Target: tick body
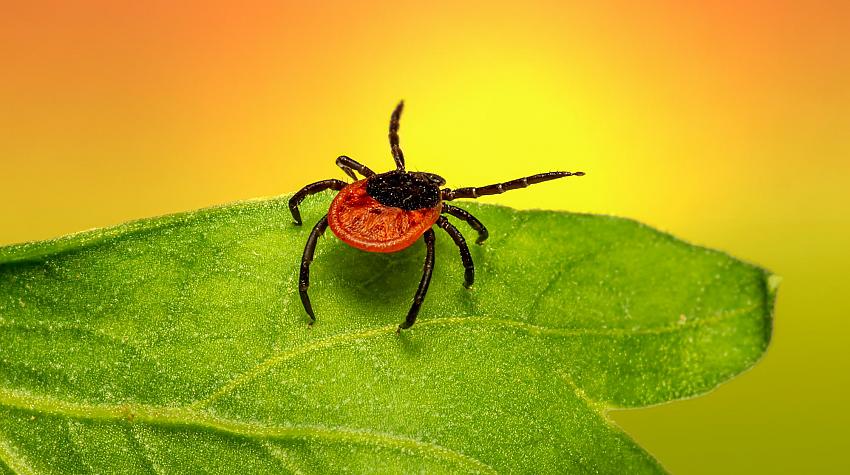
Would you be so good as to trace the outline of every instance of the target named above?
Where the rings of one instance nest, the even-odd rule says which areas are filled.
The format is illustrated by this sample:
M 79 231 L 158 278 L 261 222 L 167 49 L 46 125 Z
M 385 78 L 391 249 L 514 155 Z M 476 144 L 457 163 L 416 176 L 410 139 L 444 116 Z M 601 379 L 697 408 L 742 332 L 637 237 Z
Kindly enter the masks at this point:
M 351 246 L 365 251 L 389 253 L 401 250 L 411 245 L 419 239 L 425 231 L 433 226 L 440 216 L 442 205 L 439 195 L 439 188 L 435 187 L 437 204 L 429 207 L 408 209 L 383 203 L 369 193 L 370 179 L 364 179 L 348 185 L 339 192 L 333 200 L 328 213 L 329 227 L 337 237 Z M 375 176 L 370 182 L 375 183 L 381 176 Z
M 399 144 L 398 131 L 403 102 L 400 102 L 392 114 L 389 129 L 389 139 L 396 169 L 385 173 L 377 174 L 367 167 L 346 156 L 337 157 L 336 164 L 355 181 L 349 184 L 337 179 L 324 180 L 305 186 L 290 199 L 289 207 L 296 225 L 302 225 L 298 206 L 305 197 L 329 189 L 338 191 L 327 214 L 319 220 L 308 237 L 300 267 L 299 294 L 311 324 L 315 322 L 315 314 L 307 292 L 309 285 L 309 271 L 318 239 L 328 227 L 341 240 L 352 247 L 369 252 L 393 253 L 409 247 L 421 237 L 426 244 L 426 257 L 422 276 L 410 310 L 398 330 L 409 328 L 415 321 L 428 289 L 434 264 L 434 224 L 445 231 L 459 248 L 461 260 L 465 269 L 464 284 L 469 289 L 474 281 L 474 266 L 464 236 L 444 215 L 450 215 L 464 221 L 479 234 L 476 244 L 482 244 L 488 237 L 488 230 L 479 220 L 465 210 L 445 203 L 460 198 L 473 198 L 500 193 L 567 176 L 583 176 L 583 172 L 551 172 L 534 175 L 492 185 L 454 189 L 441 188 L 445 183 L 444 178 L 431 173 L 406 171 L 404 157 Z M 358 180 L 355 172 L 365 177 Z

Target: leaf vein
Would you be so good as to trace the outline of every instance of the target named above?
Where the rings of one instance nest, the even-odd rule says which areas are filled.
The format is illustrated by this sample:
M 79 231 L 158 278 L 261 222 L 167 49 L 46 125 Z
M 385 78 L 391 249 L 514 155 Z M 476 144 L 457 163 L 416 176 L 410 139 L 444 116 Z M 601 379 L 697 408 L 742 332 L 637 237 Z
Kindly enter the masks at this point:
M 569 373 L 562 371 L 558 371 L 557 374 L 572 390 L 575 395 L 583 402 L 589 411 L 597 416 L 602 424 L 603 424 L 614 434 L 626 443 L 635 447 L 643 452 L 648 459 L 652 460 L 657 467 L 659 473 L 668 473 L 652 455 L 647 452 L 641 447 L 636 445 L 632 439 L 615 423 L 607 415 L 606 411 L 607 407 L 605 401 L 597 401 L 588 396 L 585 392 L 575 381 Z M 586 466 L 588 472 L 595 471 L 593 466 Z
M 595 400 L 588 396 L 584 390 L 578 386 L 571 376 L 566 371 L 557 371 L 558 376 L 566 382 L 578 399 L 580 399 L 586 406 L 589 410 L 601 416 L 607 420 L 604 416 L 606 406 L 605 402 Z
M 240 374 L 205 399 L 196 401 L 188 406 L 192 409 L 200 409 L 208 406 L 236 388 L 254 379 L 269 369 L 284 361 L 289 360 L 299 355 L 333 346 L 348 341 L 376 336 L 389 333 L 396 328 L 395 324 L 371 329 L 363 332 L 342 334 L 316 341 L 306 345 L 282 352 L 267 358 L 249 370 Z
M 137 450 L 142 461 L 147 464 L 147 467 L 151 470 L 149 471 L 155 475 L 161 475 L 164 473 L 157 463 L 154 462 L 149 453 L 151 448 L 149 444 L 144 443 L 141 439 L 133 426 L 127 426 L 125 430 L 125 435 L 127 436 L 128 440 Z
M 28 475 L 36 473 L 20 455 L 14 450 L 9 441 L 4 438 L 0 434 L 0 460 L 11 470 L 17 474 Z
M 265 442 L 261 445 L 270 456 L 277 461 L 286 469 L 294 475 L 304 475 L 300 468 L 296 466 L 289 456 L 282 450 L 278 447 L 268 442 Z
M 425 321 L 418 324 L 419 329 L 431 326 L 472 324 L 481 323 L 522 330 L 532 335 L 543 335 L 559 337 L 659 335 L 707 325 L 744 314 L 756 308 L 757 304 L 718 313 L 708 317 L 665 326 L 642 329 L 608 328 L 593 329 L 589 328 L 567 329 L 545 327 L 528 323 L 492 317 L 446 317 Z M 208 406 L 237 388 L 251 381 L 272 368 L 297 356 L 329 348 L 346 342 L 380 336 L 395 336 L 396 324 L 368 329 L 361 332 L 336 335 L 276 354 L 262 361 L 249 370 L 241 373 L 207 397 L 196 401 L 189 405 L 189 409 L 201 409 Z
M 410 450 L 475 468 L 479 472 L 497 473 L 494 469 L 480 460 L 447 447 L 396 434 L 344 427 L 328 427 L 313 425 L 284 425 L 270 426 L 218 417 L 205 412 L 183 407 L 168 407 L 144 405 L 108 405 L 82 404 L 0 388 L 0 405 L 25 411 L 43 413 L 83 419 L 103 421 L 126 421 L 164 426 L 192 427 L 233 434 L 248 438 L 271 439 L 305 439 L 314 438 L 332 441 L 346 441 L 367 445 L 371 444 L 401 450 Z M 4 448 L 0 439 L 0 455 Z

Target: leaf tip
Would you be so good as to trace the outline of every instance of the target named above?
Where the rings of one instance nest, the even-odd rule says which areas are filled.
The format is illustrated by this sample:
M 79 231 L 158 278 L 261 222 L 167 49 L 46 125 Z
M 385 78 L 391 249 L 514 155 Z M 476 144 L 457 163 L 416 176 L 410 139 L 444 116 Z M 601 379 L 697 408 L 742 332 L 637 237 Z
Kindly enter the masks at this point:
M 764 272 L 765 278 L 764 282 L 766 294 L 766 305 L 764 315 L 765 324 L 764 333 L 764 349 L 766 349 L 772 338 L 775 307 L 776 300 L 778 289 L 783 279 L 781 276 L 767 272 Z
M 775 297 L 779 287 L 783 279 L 781 276 L 774 274 L 770 274 L 767 279 L 767 289 L 771 297 Z

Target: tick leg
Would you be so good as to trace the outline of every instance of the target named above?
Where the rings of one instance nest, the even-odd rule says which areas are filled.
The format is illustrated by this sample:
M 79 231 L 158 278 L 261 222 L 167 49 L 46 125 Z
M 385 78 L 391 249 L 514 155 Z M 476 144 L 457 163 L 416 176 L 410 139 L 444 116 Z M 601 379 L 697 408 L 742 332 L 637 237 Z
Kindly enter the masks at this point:
M 462 262 L 465 269 L 465 277 L 464 286 L 468 289 L 474 284 L 474 266 L 469 249 L 463 236 L 458 229 L 449 222 L 444 216 L 440 216 L 436 222 L 436 224 L 450 235 L 459 249 Z
M 315 322 L 315 316 L 307 291 L 309 287 L 309 268 L 313 258 L 318 239 L 324 232 L 328 225 L 327 214 L 314 226 L 309 236 L 306 244 L 301 262 L 299 282 L 299 292 L 302 303 L 306 312 L 310 318 L 310 326 Z
M 336 165 L 341 168 L 344 172 L 354 180 L 358 180 L 357 176 L 354 173 L 355 170 L 365 177 L 369 177 L 375 174 L 372 170 L 347 156 L 343 155 L 336 158 Z
M 446 189 L 442 190 L 442 200 L 452 200 L 460 198 L 477 198 L 481 196 L 499 194 L 516 189 L 524 188 L 534 184 L 569 176 L 583 176 L 585 172 L 568 172 L 559 171 L 553 172 L 543 173 L 516 179 L 506 182 L 479 187 L 469 187 L 454 189 L 456 190 Z
M 399 137 L 398 132 L 401 114 L 405 103 L 401 100 L 391 115 L 389 130 L 389 138 L 392 154 L 398 170 L 403 171 L 405 170 L 405 160 L 401 149 L 399 145 Z
M 289 201 L 289 208 L 293 217 L 295 225 L 301 225 L 302 223 L 300 212 L 298 208 L 299 205 L 307 196 L 329 189 L 340 191 L 348 184 L 340 180 L 334 179 L 329 179 L 310 184 L 305 186 L 291 197 Z
M 481 245 L 489 236 L 488 231 L 481 221 L 465 210 L 444 203 L 442 206 L 442 212 L 458 218 L 468 223 L 474 230 L 478 232 L 478 237 L 475 244 Z
M 416 320 L 421 305 L 424 299 L 428 289 L 434 264 L 434 249 L 435 235 L 433 229 L 428 229 L 423 236 L 426 246 L 426 257 L 423 270 L 423 274 L 413 300 L 413 303 L 404 322 L 398 326 L 397 334 L 403 329 L 407 329 L 411 327 Z

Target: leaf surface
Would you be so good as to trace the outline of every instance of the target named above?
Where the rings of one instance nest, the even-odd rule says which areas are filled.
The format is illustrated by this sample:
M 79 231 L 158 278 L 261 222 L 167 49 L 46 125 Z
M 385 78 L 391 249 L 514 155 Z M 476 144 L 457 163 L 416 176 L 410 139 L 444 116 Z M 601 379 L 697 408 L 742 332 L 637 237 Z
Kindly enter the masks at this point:
M 484 246 L 472 246 L 477 278 L 473 290 L 465 290 L 458 252 L 448 235 L 437 229 L 436 270 L 416 326 L 398 336 L 394 331 L 406 313 L 421 274 L 425 248 L 421 241 L 397 254 L 370 254 L 347 247 L 329 232 L 318 244 L 310 291 L 318 321 L 310 330 L 297 293 L 298 267 L 307 234 L 331 201 L 325 194 L 302 205 L 305 227 L 292 226 L 285 197 L 235 204 L 82 233 L 55 240 L 0 248 L 0 473 L 247 473 L 416 472 L 655 473 L 664 468 L 606 418 L 608 409 L 645 406 L 704 393 L 756 363 L 769 344 L 776 279 L 763 270 L 715 251 L 696 247 L 627 219 L 546 211 L 520 211 L 474 203 L 459 203 L 489 226 L 491 236 Z M 456 222 L 472 244 L 475 232 Z

